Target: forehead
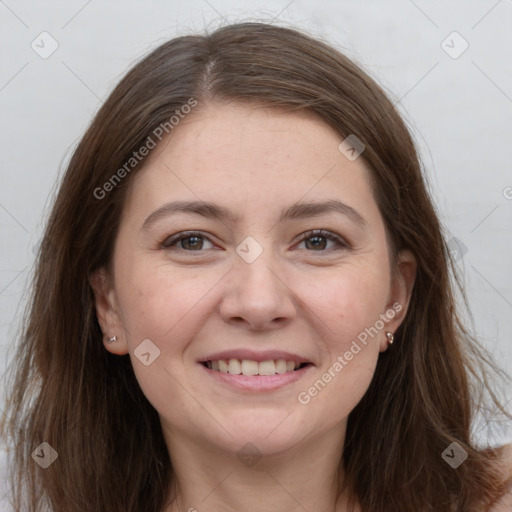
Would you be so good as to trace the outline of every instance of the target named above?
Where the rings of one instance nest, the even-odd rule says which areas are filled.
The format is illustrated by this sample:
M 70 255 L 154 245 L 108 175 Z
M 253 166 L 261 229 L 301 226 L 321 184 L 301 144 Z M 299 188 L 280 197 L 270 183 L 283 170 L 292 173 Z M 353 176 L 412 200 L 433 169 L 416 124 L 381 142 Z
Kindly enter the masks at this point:
M 143 167 L 134 178 L 127 202 L 157 206 L 172 199 L 217 201 L 257 213 L 262 208 L 271 209 L 279 204 L 279 211 L 286 205 L 302 200 L 339 199 L 349 204 L 373 202 L 369 173 L 362 158 L 350 161 L 337 148 L 344 138 L 317 116 L 309 112 L 289 112 L 261 107 L 257 105 L 214 103 L 197 110 L 183 119 L 147 158 Z

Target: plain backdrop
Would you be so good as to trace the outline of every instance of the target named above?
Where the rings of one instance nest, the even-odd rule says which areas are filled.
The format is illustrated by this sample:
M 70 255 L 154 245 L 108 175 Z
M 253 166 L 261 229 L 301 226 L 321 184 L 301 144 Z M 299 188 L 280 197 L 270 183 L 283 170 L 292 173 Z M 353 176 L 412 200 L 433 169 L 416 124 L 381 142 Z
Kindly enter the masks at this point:
M 0 231 L 0 372 L 10 363 L 36 250 L 48 211 L 48 200 L 75 146 L 97 109 L 131 65 L 157 45 L 174 36 L 215 28 L 227 22 L 259 20 L 299 28 L 324 39 L 350 56 L 384 87 L 405 118 L 415 137 L 439 212 L 465 280 L 474 319 L 474 331 L 504 369 L 512 374 L 512 62 L 512 0 L 444 1 L 402 0 L 381 1 L 291 0 L 255 1 L 227 0 L 115 1 L 89 0 L 46 1 L 0 0 L 0 36 L 1 56 L 0 79 Z M 507 390 L 507 401 L 512 405 L 512 390 Z

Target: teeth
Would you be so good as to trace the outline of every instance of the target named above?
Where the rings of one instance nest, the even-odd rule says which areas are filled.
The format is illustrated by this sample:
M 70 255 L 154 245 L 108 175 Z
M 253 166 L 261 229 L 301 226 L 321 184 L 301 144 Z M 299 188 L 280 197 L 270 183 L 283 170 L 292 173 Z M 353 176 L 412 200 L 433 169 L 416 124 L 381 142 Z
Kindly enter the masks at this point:
M 237 375 L 242 374 L 248 376 L 260 375 L 265 376 L 269 376 L 293 371 L 300 367 L 300 363 L 296 363 L 293 361 L 287 361 L 283 359 L 273 360 L 269 360 L 261 362 L 250 360 L 229 359 L 229 360 L 208 361 L 206 364 L 207 367 L 215 371 Z
M 287 367 L 286 360 L 282 359 L 278 359 L 280 360 L 275 361 L 275 365 L 276 373 L 281 374 L 286 372 L 287 371 Z
M 256 375 L 259 373 L 259 363 L 255 361 L 249 360 L 242 360 L 241 365 L 241 371 L 243 375 L 251 376 Z
M 259 375 L 274 375 L 276 372 L 275 364 L 273 360 L 269 360 L 269 361 L 260 362 L 259 365 Z
M 228 371 L 230 374 L 234 374 L 237 375 L 242 373 L 242 369 L 240 361 L 236 359 L 230 359 L 229 362 Z

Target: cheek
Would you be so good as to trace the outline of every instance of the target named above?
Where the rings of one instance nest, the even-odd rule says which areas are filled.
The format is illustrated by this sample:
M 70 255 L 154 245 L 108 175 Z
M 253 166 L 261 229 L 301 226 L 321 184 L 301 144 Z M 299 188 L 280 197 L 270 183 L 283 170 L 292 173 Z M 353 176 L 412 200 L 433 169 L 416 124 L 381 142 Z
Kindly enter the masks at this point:
M 347 416 L 360 400 L 368 388 L 373 376 L 379 355 L 380 342 L 386 327 L 380 319 L 386 304 L 388 288 L 388 279 L 384 268 L 376 268 L 374 261 L 371 265 L 349 264 L 327 276 L 315 279 L 310 275 L 304 284 L 303 295 L 307 289 L 308 300 L 307 304 L 320 321 L 322 342 L 319 346 L 323 354 L 321 367 L 313 379 L 305 384 L 298 402 L 311 408 L 311 412 L 320 415 L 327 410 L 336 411 L 328 421 L 334 423 Z
M 322 288 L 318 282 L 315 286 L 316 291 L 311 298 L 311 306 L 317 313 L 323 326 L 321 348 L 323 352 L 322 365 L 311 379 L 304 384 L 297 399 L 311 415 L 323 419 L 318 428 L 325 429 L 330 428 L 349 415 L 368 389 L 374 374 L 379 355 L 379 344 L 383 335 L 380 323 L 376 326 L 385 305 L 385 291 L 383 287 L 376 286 L 374 276 L 363 277 L 358 273 L 347 272 L 329 280 Z
M 322 322 L 332 350 L 344 351 L 346 344 L 363 332 L 374 325 L 384 311 L 389 288 L 389 276 L 382 271 L 376 271 L 374 266 L 350 263 L 329 273 L 321 272 L 315 277 L 311 272 L 302 278 L 300 288 L 297 293 Z
M 313 380 L 306 384 L 297 396 L 298 401 L 305 410 L 307 414 L 320 420 L 317 429 L 328 430 L 349 416 L 365 394 L 373 378 L 378 358 L 378 351 L 371 345 L 365 346 L 358 344 L 334 357 L 330 364 L 320 370 Z
M 191 275 L 185 272 L 171 272 L 163 265 L 152 267 L 142 265 L 134 265 L 117 274 L 121 309 L 132 365 L 138 382 L 145 396 L 157 411 L 167 411 L 175 423 L 179 424 L 184 411 L 189 411 L 185 417 L 199 415 L 196 402 L 190 399 L 189 394 L 183 391 L 188 378 L 183 365 L 183 355 L 187 346 L 195 337 L 200 326 L 196 316 L 209 290 L 214 286 L 218 279 L 208 279 L 206 275 Z M 149 345 L 150 364 L 146 365 L 137 355 L 143 353 L 138 348 L 144 340 L 150 340 L 158 350 Z M 170 397 L 172 397 L 172 409 L 169 413 Z
M 166 340 L 173 339 L 173 347 L 177 347 L 180 339 L 187 337 L 187 332 L 190 326 L 194 310 L 208 292 L 215 284 L 216 280 L 207 274 L 195 273 L 186 270 L 170 272 L 168 268 L 164 265 L 152 267 L 142 263 L 133 265 L 118 274 L 119 287 L 119 297 L 122 297 L 121 308 L 124 324 L 127 331 L 131 350 L 143 339 L 152 339 L 158 344 L 169 344 Z

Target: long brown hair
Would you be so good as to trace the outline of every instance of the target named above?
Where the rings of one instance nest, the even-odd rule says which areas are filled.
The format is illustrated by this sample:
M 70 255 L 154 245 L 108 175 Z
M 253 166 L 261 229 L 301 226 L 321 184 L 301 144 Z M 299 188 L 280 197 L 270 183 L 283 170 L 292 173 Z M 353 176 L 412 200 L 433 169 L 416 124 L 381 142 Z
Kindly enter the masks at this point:
M 129 168 L 112 186 L 105 186 L 155 131 L 193 98 L 198 108 L 212 101 L 254 102 L 270 107 L 315 113 L 344 137 L 354 133 L 365 145 L 363 158 L 371 171 L 375 196 L 389 235 L 390 245 L 395 255 L 402 249 L 413 251 L 418 263 L 417 276 L 407 316 L 396 333 L 393 349 L 381 354 L 373 380 L 364 398 L 349 415 L 343 463 L 347 483 L 364 511 L 482 511 L 504 491 L 495 463 L 497 451 L 476 449 L 469 432 L 477 407 L 476 378 L 482 380 L 499 409 L 499 402 L 486 378 L 490 363 L 485 352 L 462 325 L 456 312 L 450 255 L 424 179 L 415 146 L 406 125 L 382 89 L 350 59 L 328 45 L 292 29 L 260 23 L 243 23 L 223 27 L 208 35 L 178 37 L 160 45 L 127 73 L 99 110 L 73 154 L 53 204 L 37 259 L 32 292 L 13 367 L 4 435 L 13 443 L 16 470 L 12 474 L 17 510 L 36 511 L 44 501 L 56 512 L 108 510 L 114 512 L 161 512 L 173 472 L 157 414 L 140 389 L 128 356 L 114 356 L 104 349 L 88 276 L 101 265 L 109 267 L 126 191 L 144 162 Z M 43 471 L 30 455 L 44 440 L 56 450 L 59 459 Z M 440 455 L 454 441 L 468 453 L 469 459 L 455 470 Z

